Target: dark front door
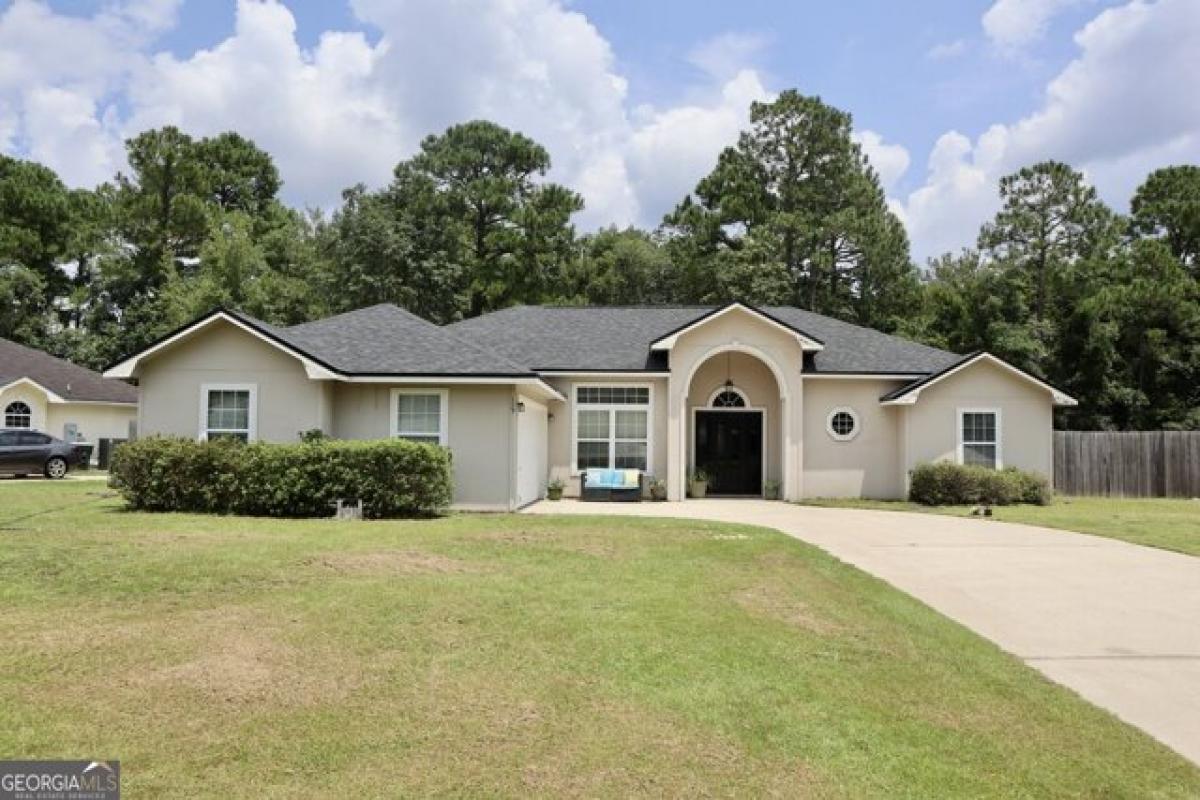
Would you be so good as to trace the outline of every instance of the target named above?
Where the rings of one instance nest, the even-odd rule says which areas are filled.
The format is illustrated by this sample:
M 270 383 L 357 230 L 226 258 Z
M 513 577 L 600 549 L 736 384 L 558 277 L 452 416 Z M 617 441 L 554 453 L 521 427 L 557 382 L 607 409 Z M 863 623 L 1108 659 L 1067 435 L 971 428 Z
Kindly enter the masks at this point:
M 763 417 L 760 412 L 742 411 L 697 411 L 695 422 L 695 465 L 697 470 L 703 470 L 709 476 L 708 493 L 716 495 L 761 495 L 762 489 Z

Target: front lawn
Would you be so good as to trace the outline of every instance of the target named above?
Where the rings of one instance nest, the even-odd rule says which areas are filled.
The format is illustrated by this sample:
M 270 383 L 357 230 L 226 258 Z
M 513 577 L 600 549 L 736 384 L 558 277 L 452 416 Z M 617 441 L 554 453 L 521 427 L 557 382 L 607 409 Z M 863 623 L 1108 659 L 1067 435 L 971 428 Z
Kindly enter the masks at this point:
M 0 654 L 0 752 L 6 757 L 119 758 L 130 797 L 463 796 L 1198 797 L 1200 770 L 918 602 L 809 546 L 769 530 L 691 521 L 588 517 L 456 516 L 436 521 L 343 523 L 127 513 L 97 484 L 0 486 L 0 591 L 4 647 Z
M 993 507 L 994 518 L 1003 521 L 1057 528 L 1102 536 L 1193 555 L 1200 555 L 1200 500 L 1181 499 L 1083 497 L 1059 497 L 1049 506 L 1022 505 Z M 850 499 L 819 499 L 804 501 L 807 505 L 948 514 L 965 516 L 970 514 L 971 508 L 964 506 L 931 507 L 909 502 Z

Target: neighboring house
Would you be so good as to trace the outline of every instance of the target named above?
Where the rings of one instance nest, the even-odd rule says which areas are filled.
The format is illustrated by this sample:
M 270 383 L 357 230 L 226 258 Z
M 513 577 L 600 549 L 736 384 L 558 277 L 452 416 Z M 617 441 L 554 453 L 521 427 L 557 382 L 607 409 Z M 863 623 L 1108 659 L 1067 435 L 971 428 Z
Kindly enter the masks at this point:
M 440 328 L 390 304 L 281 329 L 228 310 L 214 311 L 106 371 L 107 377 L 136 379 L 140 387 L 139 428 L 146 433 L 296 442 L 300 431 L 318 428 L 337 438 L 403 437 L 447 445 L 453 453 L 458 507 L 512 510 L 542 497 L 548 479 L 561 478 L 577 493 L 579 471 L 588 467 L 640 468 L 666 481 L 670 498 L 682 498 L 688 473 L 699 467 L 709 473 L 711 494 L 760 495 L 767 481 L 779 482 L 785 499 L 824 496 L 902 497 L 913 465 L 942 458 L 997 467 L 1011 465 L 1052 475 L 1052 408 L 1076 402 L 1048 384 L 988 354 L 960 356 L 795 308 L 756 308 L 737 303 L 719 307 L 514 307 Z
M 102 439 L 128 439 L 137 415 L 137 389 L 122 381 L 106 378 L 95 372 L 37 350 L 0 338 L 0 427 L 38 430 L 71 441 L 85 441 L 95 445 Z M 99 450 L 93 449 L 93 459 Z

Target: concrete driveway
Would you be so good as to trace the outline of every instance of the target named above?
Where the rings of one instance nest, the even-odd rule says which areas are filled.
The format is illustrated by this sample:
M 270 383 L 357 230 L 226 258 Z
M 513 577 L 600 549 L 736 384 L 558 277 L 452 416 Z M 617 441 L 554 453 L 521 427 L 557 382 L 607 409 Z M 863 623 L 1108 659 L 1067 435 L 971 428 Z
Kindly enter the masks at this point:
M 531 514 L 615 514 L 691 518 L 768 526 L 815 545 L 906 592 L 1013 653 L 1040 672 L 1161 741 L 1200 765 L 1200 559 L 1099 537 L 994 521 L 899 512 L 813 508 L 766 501 L 705 499 L 674 503 L 617 503 L 541 502 L 525 510 Z

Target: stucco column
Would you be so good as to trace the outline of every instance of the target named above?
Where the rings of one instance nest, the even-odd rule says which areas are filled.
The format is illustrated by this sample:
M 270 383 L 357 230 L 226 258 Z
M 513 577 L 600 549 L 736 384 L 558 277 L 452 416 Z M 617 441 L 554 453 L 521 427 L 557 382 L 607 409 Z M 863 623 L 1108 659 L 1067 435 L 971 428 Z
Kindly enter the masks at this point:
M 684 499 L 684 474 L 682 444 L 683 439 L 681 427 L 683 400 L 679 386 L 680 382 L 673 374 L 668 377 L 666 397 L 668 419 L 667 424 L 667 481 L 668 500 L 677 501 Z

